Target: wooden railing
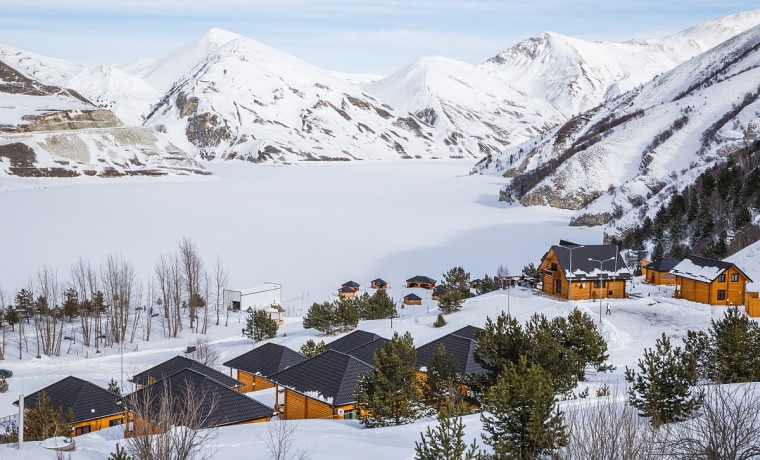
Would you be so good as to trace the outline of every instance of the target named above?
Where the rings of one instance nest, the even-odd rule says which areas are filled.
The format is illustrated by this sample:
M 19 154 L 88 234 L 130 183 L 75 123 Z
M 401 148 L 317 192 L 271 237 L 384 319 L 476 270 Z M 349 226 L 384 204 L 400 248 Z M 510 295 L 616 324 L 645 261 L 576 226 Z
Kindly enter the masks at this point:
M 748 291 L 746 294 L 746 302 L 745 309 L 748 315 L 752 317 L 760 317 L 760 293 Z

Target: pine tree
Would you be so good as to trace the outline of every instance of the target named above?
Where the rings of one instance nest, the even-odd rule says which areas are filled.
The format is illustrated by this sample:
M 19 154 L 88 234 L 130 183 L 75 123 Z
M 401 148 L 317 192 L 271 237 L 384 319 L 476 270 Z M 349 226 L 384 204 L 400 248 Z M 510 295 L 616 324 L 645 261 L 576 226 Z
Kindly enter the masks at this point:
M 700 407 L 704 396 L 701 391 L 693 391 L 691 387 L 696 381 L 695 365 L 692 358 L 679 347 L 673 348 L 667 336 L 663 333 L 661 338 L 657 340 L 654 350 L 646 348 L 643 359 L 638 360 L 638 373 L 634 369 L 626 368 L 625 377 L 630 384 L 628 391 L 629 404 L 638 409 L 641 416 L 649 417 L 653 426 L 657 427 L 663 424 L 684 420 Z
M 464 441 L 464 432 L 462 420 L 458 414 L 466 407 L 457 407 L 450 401 L 440 409 L 437 417 L 438 426 L 433 429 L 428 428 L 425 434 L 420 433 L 421 441 L 415 443 L 415 460 L 475 460 L 485 458 L 479 453 L 479 449 L 475 440 L 468 446 Z
M 470 295 L 470 274 L 461 267 L 458 266 L 451 269 L 443 275 L 442 289 L 439 298 L 439 309 L 446 314 L 459 311 L 463 303 Z
M 416 365 L 416 351 L 411 334 L 407 332 L 403 337 L 395 333 L 392 339 L 382 348 L 375 352 L 374 359 L 375 369 L 361 376 L 357 385 L 356 394 L 361 423 L 370 428 L 405 424 L 413 421 L 426 414 L 426 408 L 421 399 L 420 385 Z
M 25 289 L 21 289 L 17 294 L 15 298 L 15 307 L 18 312 L 26 316 L 30 313 L 33 307 L 34 302 L 33 298 L 33 294 L 29 291 Z
M 310 339 L 300 347 L 300 353 L 310 358 L 315 356 L 327 350 L 325 342 L 322 340 L 318 343 L 313 340 L 314 339 Z
M 117 381 L 113 378 L 108 382 L 108 386 L 107 389 L 113 393 L 117 394 L 117 395 L 121 396 L 121 390 Z
M 442 327 L 447 324 L 447 323 L 443 314 L 441 313 L 437 315 L 436 319 L 433 324 L 434 327 L 438 328 Z
M 337 319 L 337 314 L 334 303 L 326 302 L 320 303 L 314 303 L 309 309 L 303 321 L 303 328 L 308 329 L 313 328 L 327 335 L 335 333 L 339 330 L 339 325 Z
M 21 318 L 17 309 L 10 306 L 6 311 L 5 318 L 6 322 L 12 327 L 12 331 L 15 331 L 15 326 L 19 323 Z
M 388 294 L 386 289 L 377 289 L 373 295 L 368 300 L 368 310 L 362 317 L 362 319 L 384 319 L 393 316 L 397 316 L 397 312 L 396 305 L 392 298 Z
M 708 378 L 717 383 L 727 383 L 750 382 L 760 380 L 760 355 L 756 352 L 760 347 L 760 326 L 736 307 L 726 309 L 723 319 L 716 321 L 712 319 L 711 326 L 708 330 L 709 344 L 707 362 Z
M 358 325 L 359 319 L 359 314 L 354 302 L 352 299 L 342 298 L 334 302 L 334 310 L 336 314 L 337 325 L 339 330 L 345 332 L 354 329 Z
M 532 262 L 523 268 L 522 273 L 525 277 L 533 280 L 537 280 L 540 278 L 538 270 Z
M 736 230 L 751 222 L 752 218 L 751 212 L 747 206 L 744 206 L 739 208 L 734 218 L 734 229 Z
M 111 453 L 107 460 L 135 460 L 132 456 L 128 454 L 125 448 L 120 447 L 119 443 L 117 443 L 115 452 Z
M 589 315 L 574 308 L 567 318 L 557 317 L 552 320 L 552 325 L 562 345 L 574 351 L 580 360 L 578 368 L 581 372 L 577 376 L 582 381 L 585 377 L 585 366 L 592 366 L 601 373 L 612 369 L 606 362 L 609 357 L 607 353 L 608 347 L 606 342 L 599 332 L 595 322 Z
M 559 340 L 560 334 L 543 314 L 534 314 L 525 325 L 525 346 L 520 354 L 524 354 L 530 364 L 538 364 L 550 377 L 550 381 L 555 392 L 566 393 L 577 385 L 579 374 L 583 376 L 584 365 L 582 359 L 576 351 L 567 347 Z M 517 364 L 513 360 L 512 364 Z
M 251 338 L 255 341 L 259 341 L 276 337 L 278 328 L 278 324 L 276 320 L 270 317 L 270 316 L 265 310 L 259 309 L 250 309 L 249 307 L 248 317 L 246 321 L 246 326 L 244 330 L 244 335 L 249 338 Z
M 490 292 L 494 291 L 496 289 L 496 285 L 494 281 L 490 276 L 486 274 L 483 279 L 480 285 L 477 289 L 477 294 L 480 295 Z
M 555 398 L 550 376 L 537 364 L 529 364 L 525 357 L 520 357 L 516 366 L 511 363 L 507 365 L 498 380 L 496 386 L 489 391 L 484 400 L 482 416 L 483 429 L 487 434 L 482 435 L 485 443 L 493 447 L 496 458 L 535 459 L 550 455 L 567 442 L 567 438 L 563 415 L 555 408 Z
M 426 377 L 422 383 L 423 396 L 429 404 L 439 407 L 446 401 L 457 400 L 461 399 L 460 383 L 461 379 L 458 372 L 457 361 L 452 357 L 447 355 L 443 344 L 440 344 L 436 354 L 431 357 L 426 366 Z
M 73 410 L 70 408 L 65 412 L 62 407 L 52 408 L 50 398 L 45 391 L 40 391 L 37 395 L 36 403 L 33 406 L 26 408 L 25 417 L 25 439 L 30 441 L 35 440 L 43 440 L 51 437 L 60 436 L 70 436 L 73 424 Z
M 72 288 L 67 288 L 64 293 L 63 314 L 69 317 L 69 321 L 71 322 L 74 316 L 78 314 L 79 308 L 78 293 Z
M 476 362 L 487 371 L 485 378 L 485 385 L 490 386 L 494 384 L 506 365 L 510 363 L 514 364 L 527 347 L 527 338 L 518 321 L 502 312 L 497 318 L 495 322 L 488 317 L 483 329 L 477 336 L 476 347 L 473 357 Z
M 0 393 L 5 393 L 8 391 L 9 387 L 6 377 L 2 376 L 4 377 L 0 377 Z

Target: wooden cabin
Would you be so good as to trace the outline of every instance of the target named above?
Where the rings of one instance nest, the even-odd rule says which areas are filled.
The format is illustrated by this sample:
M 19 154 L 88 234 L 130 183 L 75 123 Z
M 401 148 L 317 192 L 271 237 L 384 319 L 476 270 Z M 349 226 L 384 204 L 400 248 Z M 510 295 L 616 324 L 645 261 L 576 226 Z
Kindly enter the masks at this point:
M 554 245 L 544 256 L 538 269 L 542 283 L 542 291 L 546 294 L 566 300 L 596 300 L 602 298 L 626 298 L 626 282 L 631 279 L 631 274 L 616 246 L 612 245 L 579 245 L 563 241 L 558 245 Z
M 164 398 L 169 398 L 171 410 L 177 410 L 181 414 L 184 407 L 192 406 L 200 415 L 198 428 L 211 428 L 269 421 L 274 414 L 271 408 L 214 379 L 189 368 L 186 368 L 155 383 L 142 388 L 127 396 L 123 400 L 126 407 L 128 420 L 132 422 L 129 430 L 125 432 L 125 437 L 155 434 L 171 428 L 161 426 L 162 419 L 158 414 L 167 407 Z
M 422 298 L 417 295 L 413 293 L 410 293 L 403 297 L 403 304 L 406 305 L 421 305 L 422 303 Z
M 344 288 L 349 288 L 353 290 L 354 292 L 358 291 L 360 287 L 359 283 L 357 283 L 353 281 L 349 281 L 347 282 L 342 284 L 341 287 Z
M 380 278 L 371 281 L 371 288 L 376 289 L 387 289 L 388 287 L 388 283 L 384 280 Z
M 230 368 L 230 378 L 234 368 L 237 372 L 236 379 L 244 384 L 237 390 L 246 393 L 274 387 L 275 385 L 268 377 L 291 366 L 306 360 L 307 357 L 284 346 L 271 343 L 266 343 L 226 362 L 222 365 Z
M 439 285 L 434 288 L 432 292 L 431 299 L 437 301 L 439 300 L 442 293 L 443 287 L 442 285 Z
M 355 298 L 356 296 L 356 291 L 350 287 L 342 287 L 338 290 L 338 294 L 340 298 Z
M 669 272 L 676 278 L 676 288 L 674 297 L 711 305 L 746 305 L 746 283 L 753 281 L 733 263 L 697 256 L 688 256 Z
M 280 411 L 280 417 L 286 420 L 309 419 L 347 419 L 356 418 L 356 401 L 355 390 L 360 376 L 373 370 L 373 366 L 350 355 L 333 350 L 327 351 L 275 374 L 270 377 L 277 384 L 277 389 L 284 388 L 284 399 L 275 401 L 275 411 Z
M 480 289 L 482 285 L 483 281 L 482 279 L 475 279 L 471 281 L 470 282 L 469 286 L 470 288 L 471 289 Z
M 642 272 L 645 282 L 656 285 L 676 285 L 676 277 L 669 272 L 682 261 L 678 258 L 668 257 L 663 257 L 651 262 L 644 264 L 642 261 Z
M 275 320 L 281 326 L 284 322 L 284 317 L 285 309 L 281 306 L 276 304 L 272 304 L 269 308 L 263 310 L 268 314 L 271 319 Z
M 425 276 L 418 275 L 406 280 L 406 288 L 414 288 L 433 289 L 436 284 L 436 280 Z
M 176 356 L 172 358 L 138 374 L 134 375 L 130 381 L 135 384 L 137 389 L 150 385 L 178 372 L 185 369 L 190 369 L 214 379 L 230 388 L 237 388 L 243 385 L 242 383 L 222 373 L 199 362 L 183 356 Z
M 101 387 L 73 376 L 69 376 L 38 391 L 23 398 L 25 411 L 35 406 L 41 393 L 46 393 L 50 400 L 50 408 L 60 408 L 66 413 L 70 408 L 73 414 L 73 423 L 71 436 L 77 436 L 124 423 L 124 409 L 120 403 L 120 396 Z M 14 401 L 14 405 L 18 406 L 18 401 Z

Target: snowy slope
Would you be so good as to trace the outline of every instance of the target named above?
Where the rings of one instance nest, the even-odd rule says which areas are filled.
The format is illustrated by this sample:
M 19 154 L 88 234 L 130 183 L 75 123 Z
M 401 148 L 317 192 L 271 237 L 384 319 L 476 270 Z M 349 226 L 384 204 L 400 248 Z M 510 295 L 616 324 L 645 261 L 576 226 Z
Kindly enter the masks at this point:
M 754 10 L 714 20 L 661 39 L 633 40 L 621 43 L 611 42 L 591 42 L 551 32 L 546 32 L 523 41 L 500 53 L 483 64 L 484 70 L 525 93 L 546 100 L 568 117 L 586 111 L 611 98 L 647 82 L 657 75 L 760 23 L 760 10 Z
M 574 220 L 578 225 L 603 224 L 615 217 L 612 227 L 624 226 L 655 210 L 674 190 L 692 182 L 697 175 L 729 154 L 746 145 L 745 133 L 760 109 L 757 86 L 760 79 L 760 25 L 690 60 L 644 85 L 618 97 L 601 107 L 584 113 L 548 133 L 481 162 L 475 170 L 504 175 L 513 179 L 502 191 L 502 199 L 509 200 L 518 199 L 525 205 L 541 204 L 578 210 Z
M 152 104 L 160 98 L 161 93 L 143 80 L 128 73 L 113 65 L 107 65 L 91 68 L 2 45 L 0 45 L 0 60 L 33 79 L 49 85 L 73 89 L 99 107 L 111 110 L 122 122 L 132 126 L 139 126 L 149 111 Z
M 468 151 L 482 155 L 499 152 L 508 146 L 519 143 L 538 134 L 563 121 L 565 117 L 543 100 L 525 95 L 473 65 L 441 57 L 422 59 L 384 79 L 364 86 L 367 91 L 385 101 L 402 113 L 408 113 L 436 128 L 436 137 L 462 146 Z
M 250 39 L 237 37 L 215 49 L 220 30 L 212 30 L 189 48 L 182 49 L 164 62 L 179 62 L 180 67 L 189 63 L 207 49 L 212 50 L 188 72 L 182 74 L 159 104 L 155 106 L 146 123 L 168 133 L 174 142 L 206 159 L 225 159 L 238 158 L 256 162 L 269 161 L 377 159 L 458 156 L 475 156 L 457 145 L 447 145 L 435 138 L 431 128 L 414 117 L 398 113 L 388 105 L 368 95 L 356 86 L 341 78 Z M 145 73 L 145 78 L 156 85 L 168 80 L 166 67 L 160 66 Z
M 154 130 L 147 128 L 123 128 L 120 120 L 110 111 L 96 107 L 88 100 L 73 90 L 41 83 L 0 60 L 0 125 L 0 175 L 67 177 L 82 175 L 97 175 L 112 176 L 128 174 L 153 175 L 198 173 L 207 174 L 206 170 Z

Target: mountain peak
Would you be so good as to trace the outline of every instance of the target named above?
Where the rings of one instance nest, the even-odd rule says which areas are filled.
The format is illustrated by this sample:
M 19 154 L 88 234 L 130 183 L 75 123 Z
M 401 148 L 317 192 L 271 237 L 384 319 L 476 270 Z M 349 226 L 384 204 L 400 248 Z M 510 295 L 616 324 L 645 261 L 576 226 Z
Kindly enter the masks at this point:
M 195 43 L 206 43 L 214 45 L 218 48 L 234 40 L 243 37 L 240 35 L 221 28 L 214 27 L 211 28 L 198 39 Z

